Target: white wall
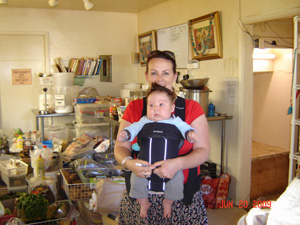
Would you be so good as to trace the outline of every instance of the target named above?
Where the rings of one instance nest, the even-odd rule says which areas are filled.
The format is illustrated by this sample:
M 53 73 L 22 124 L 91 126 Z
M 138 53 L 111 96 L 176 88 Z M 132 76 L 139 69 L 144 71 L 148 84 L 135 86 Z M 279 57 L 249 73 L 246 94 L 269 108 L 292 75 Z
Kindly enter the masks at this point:
M 289 150 L 290 142 L 290 123 L 291 115 L 286 114 L 291 104 L 290 99 L 291 95 L 292 75 L 292 58 L 293 53 L 292 49 L 273 49 L 273 53 L 277 56 L 274 60 L 274 72 L 254 73 L 254 82 L 253 115 L 253 140 L 259 142 L 283 148 L 284 149 Z
M 100 54 L 112 54 L 112 82 L 99 83 L 99 77 L 86 80 L 85 86 L 90 85 L 96 88 L 100 95 L 106 95 L 119 96 L 119 90 L 124 82 L 136 82 L 137 76 L 137 65 L 131 63 L 131 52 L 137 52 L 137 15 L 128 13 L 117 13 L 69 10 L 43 9 L 0 8 L 0 31 L 5 31 L 14 33 L 20 31 L 29 33 L 40 32 L 48 32 L 49 36 L 49 63 L 51 66 L 51 71 L 33 71 L 33 76 L 37 76 L 38 72 L 51 73 L 56 72 L 53 68 L 54 58 L 61 57 L 67 65 L 70 58 L 75 57 L 96 57 Z M 33 95 L 31 104 L 37 106 L 38 104 L 38 96 Z M 22 129 L 26 130 L 34 130 L 33 123 Z M 2 80 L 5 77 L 11 80 L 11 74 L 0 75 Z M 38 82 L 33 82 L 32 87 L 39 85 Z M 2 129 L 10 129 L 10 127 L 2 127 Z M 16 110 L 13 104 L 13 110 Z M 34 118 L 32 113 L 32 120 Z

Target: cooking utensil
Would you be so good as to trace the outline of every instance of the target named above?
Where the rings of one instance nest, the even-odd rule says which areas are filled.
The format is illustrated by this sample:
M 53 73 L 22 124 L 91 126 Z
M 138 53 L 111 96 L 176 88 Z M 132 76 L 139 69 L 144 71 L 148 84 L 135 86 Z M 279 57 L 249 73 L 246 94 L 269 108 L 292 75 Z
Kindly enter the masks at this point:
M 69 211 L 70 211 L 70 207 L 68 203 L 66 202 L 64 202 L 60 208 L 55 212 L 54 217 L 55 218 L 57 219 L 66 217 L 67 216 Z
M 191 79 L 181 80 L 180 82 L 184 88 L 189 89 L 193 89 L 200 90 L 204 88 L 207 83 L 209 79 L 210 78 L 202 78 L 198 79 Z
M 188 99 L 196 101 L 200 104 L 206 115 L 208 115 L 208 108 L 209 92 L 211 92 L 212 91 L 208 89 L 206 90 L 188 89 L 182 89 L 183 94 L 186 99 Z

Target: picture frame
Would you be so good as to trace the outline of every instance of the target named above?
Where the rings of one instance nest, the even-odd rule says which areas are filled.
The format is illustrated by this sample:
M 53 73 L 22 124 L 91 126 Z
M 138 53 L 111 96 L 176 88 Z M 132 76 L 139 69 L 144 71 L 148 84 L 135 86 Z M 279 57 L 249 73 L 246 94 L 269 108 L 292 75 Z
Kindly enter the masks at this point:
M 151 30 L 151 31 L 143 33 L 138 35 L 139 46 L 140 64 L 142 66 L 146 66 L 147 60 L 148 55 L 151 51 L 156 50 L 156 32 L 155 30 Z
M 220 22 L 219 11 L 216 11 L 205 15 L 188 21 L 189 29 L 189 36 L 191 49 L 192 59 L 203 60 L 217 59 L 223 57 L 222 46 L 222 42 L 220 26 Z

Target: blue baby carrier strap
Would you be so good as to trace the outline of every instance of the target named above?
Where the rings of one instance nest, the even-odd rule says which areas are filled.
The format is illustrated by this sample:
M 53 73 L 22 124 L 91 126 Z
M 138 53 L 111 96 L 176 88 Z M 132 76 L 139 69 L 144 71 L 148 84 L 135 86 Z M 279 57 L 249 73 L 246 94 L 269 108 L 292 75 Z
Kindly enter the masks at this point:
M 138 134 L 138 141 L 140 148 L 139 158 L 143 160 L 147 161 L 152 164 L 158 161 L 174 158 L 178 157 L 178 152 L 184 141 L 182 134 L 176 126 L 171 124 L 153 122 L 155 123 L 147 123 Z M 153 173 L 148 180 L 148 189 L 156 192 L 165 191 L 165 184 L 171 179 L 165 179 L 160 177 Z

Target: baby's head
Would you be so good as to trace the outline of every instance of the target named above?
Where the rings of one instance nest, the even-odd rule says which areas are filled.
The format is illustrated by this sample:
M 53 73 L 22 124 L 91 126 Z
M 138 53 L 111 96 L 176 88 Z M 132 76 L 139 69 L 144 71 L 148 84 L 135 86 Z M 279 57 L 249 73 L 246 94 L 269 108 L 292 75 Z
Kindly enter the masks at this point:
M 163 86 L 161 86 L 155 83 L 153 83 L 147 95 L 147 116 L 150 120 L 157 121 L 166 120 L 170 118 L 172 113 L 173 112 L 175 108 L 175 104 L 174 103 L 176 98 L 176 94 L 171 90 Z

